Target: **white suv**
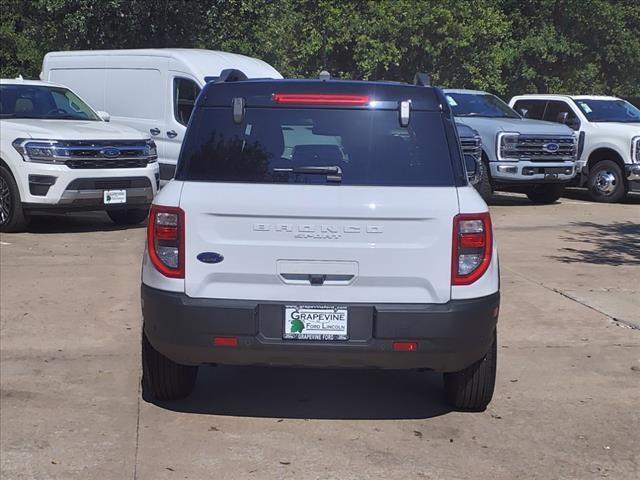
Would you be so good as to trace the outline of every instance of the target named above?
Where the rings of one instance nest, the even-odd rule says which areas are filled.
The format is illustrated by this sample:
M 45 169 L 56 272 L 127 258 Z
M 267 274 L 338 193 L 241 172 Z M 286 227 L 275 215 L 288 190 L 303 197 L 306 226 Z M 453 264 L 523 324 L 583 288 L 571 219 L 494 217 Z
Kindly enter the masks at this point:
M 160 399 L 182 398 L 193 391 L 198 365 L 214 364 L 413 369 L 424 368 L 444 372 L 448 400 L 459 409 L 484 409 L 493 395 L 496 366 L 496 328 L 499 304 L 499 266 L 487 205 L 468 182 L 454 119 L 441 90 L 427 86 L 372 82 L 300 80 L 237 80 L 243 76 L 235 71 L 223 73 L 219 82 L 206 85 L 195 104 L 175 176 L 155 198 L 150 215 L 141 289 L 144 326 L 142 350 L 144 394 Z
M 130 127 L 112 125 L 104 120 L 109 114 L 96 112 L 70 90 L 59 85 L 38 81 L 17 80 L 0 80 L 0 232 L 18 231 L 26 227 L 30 214 L 36 212 L 65 212 L 79 210 L 105 210 L 115 223 L 134 224 L 145 220 L 159 181 L 156 148 L 152 141 Z
M 602 202 L 618 202 L 631 190 L 640 191 L 640 110 L 628 102 L 617 97 L 554 95 L 549 94 L 541 95 L 517 95 L 511 99 L 510 105 L 526 117 L 563 123 L 579 132 L 577 170 L 580 174 L 575 181 L 576 185 L 587 187 L 593 199 Z

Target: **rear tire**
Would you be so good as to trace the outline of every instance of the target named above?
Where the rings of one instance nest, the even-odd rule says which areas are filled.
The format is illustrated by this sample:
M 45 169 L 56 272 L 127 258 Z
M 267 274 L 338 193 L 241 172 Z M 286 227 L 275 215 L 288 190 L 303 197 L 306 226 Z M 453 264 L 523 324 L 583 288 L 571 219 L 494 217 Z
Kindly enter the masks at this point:
M 191 394 L 194 388 L 198 370 L 198 366 L 189 366 L 176 363 L 161 354 L 161 353 L 154 349 L 143 332 L 142 337 L 142 366 L 143 372 L 142 383 L 143 395 L 145 398 L 150 396 L 157 400 L 172 400 L 184 398 Z
M 148 209 L 129 209 L 125 210 L 108 210 L 107 213 L 113 222 L 119 225 L 135 225 L 140 223 L 147 219 L 148 215 Z
M 444 384 L 447 401 L 454 407 L 460 410 L 477 411 L 484 411 L 491 400 L 494 392 L 496 376 L 497 339 L 494 331 L 494 340 L 488 352 L 482 359 L 461 371 L 444 374 Z
M 479 182 L 475 186 L 476 189 L 486 203 L 489 203 L 493 195 L 493 188 L 491 184 L 489 169 L 485 161 L 481 161 L 479 164 Z
M 0 166 L 0 232 L 19 232 L 24 230 L 27 226 L 29 222 L 29 218 L 24 212 L 18 188 L 13 176 L 9 170 L 4 166 Z
M 592 199 L 598 202 L 609 203 L 615 203 L 623 199 L 627 192 L 622 170 L 616 162 L 609 160 L 602 160 L 589 169 L 589 174 L 587 184 Z
M 539 204 L 550 204 L 556 202 L 561 197 L 564 192 L 565 184 L 540 184 L 542 185 L 537 185 L 527 192 L 528 198 L 533 202 Z

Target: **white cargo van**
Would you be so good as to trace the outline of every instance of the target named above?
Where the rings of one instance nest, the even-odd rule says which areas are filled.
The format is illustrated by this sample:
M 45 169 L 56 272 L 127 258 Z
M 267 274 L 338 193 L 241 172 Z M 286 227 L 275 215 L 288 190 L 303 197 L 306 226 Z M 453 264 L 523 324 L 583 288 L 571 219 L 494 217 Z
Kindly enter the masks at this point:
M 241 69 L 249 78 L 282 78 L 278 71 L 262 60 L 231 53 L 198 49 L 140 49 L 136 50 L 107 50 L 51 52 L 44 57 L 41 79 L 65 85 L 73 89 L 95 109 L 108 112 L 112 121 L 133 127 L 151 137 L 157 146 L 161 180 L 163 184 L 173 177 L 181 145 L 195 100 L 205 83 L 218 77 L 223 70 L 231 68 Z

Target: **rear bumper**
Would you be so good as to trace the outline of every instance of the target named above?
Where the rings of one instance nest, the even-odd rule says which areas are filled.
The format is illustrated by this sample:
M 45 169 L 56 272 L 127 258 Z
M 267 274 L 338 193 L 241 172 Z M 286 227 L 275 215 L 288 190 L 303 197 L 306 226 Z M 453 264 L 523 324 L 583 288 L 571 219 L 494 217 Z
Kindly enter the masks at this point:
M 380 368 L 404 369 L 425 368 L 440 371 L 458 371 L 481 359 L 490 348 L 496 326 L 499 293 L 476 299 L 454 300 L 444 304 L 349 304 L 349 340 L 333 342 L 282 340 L 284 305 L 298 302 L 265 302 L 234 300 L 194 299 L 178 293 L 161 291 L 142 284 L 141 292 L 145 334 L 155 349 L 174 361 L 183 364 L 277 365 L 286 366 Z M 238 347 L 215 347 L 212 341 L 214 336 L 232 336 L 238 338 Z M 416 352 L 397 352 L 392 349 L 393 341 L 414 341 L 419 344 Z

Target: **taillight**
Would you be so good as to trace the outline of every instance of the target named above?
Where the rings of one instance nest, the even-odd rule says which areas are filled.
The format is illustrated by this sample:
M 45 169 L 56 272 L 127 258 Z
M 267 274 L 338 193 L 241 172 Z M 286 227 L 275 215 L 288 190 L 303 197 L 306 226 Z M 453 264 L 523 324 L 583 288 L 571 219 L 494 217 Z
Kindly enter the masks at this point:
M 276 103 L 285 104 L 325 105 L 344 106 L 356 106 L 367 105 L 369 102 L 369 97 L 366 95 L 340 94 L 321 94 L 299 93 L 274 93 L 272 98 Z
M 492 227 L 489 213 L 481 213 L 477 214 L 461 214 L 454 217 L 452 255 L 452 285 L 468 285 L 474 282 L 484 274 L 490 265 L 492 252 Z
M 149 216 L 147 236 L 148 242 L 148 252 L 151 262 L 158 271 L 169 278 L 184 278 L 185 270 L 185 242 L 184 213 L 180 208 L 152 205 Z

